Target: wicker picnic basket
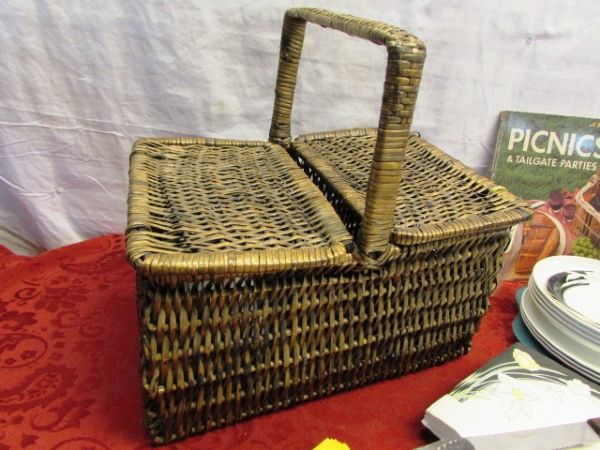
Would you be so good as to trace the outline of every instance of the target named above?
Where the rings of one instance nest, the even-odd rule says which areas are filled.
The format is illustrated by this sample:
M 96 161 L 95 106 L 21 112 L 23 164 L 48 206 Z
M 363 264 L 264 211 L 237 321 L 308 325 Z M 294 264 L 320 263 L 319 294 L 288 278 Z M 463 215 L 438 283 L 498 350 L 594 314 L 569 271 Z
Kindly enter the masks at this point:
M 146 430 L 155 443 L 167 442 L 301 402 L 438 364 L 465 353 L 487 307 L 511 226 L 528 218 L 529 209 L 504 189 L 479 176 L 420 138 L 408 136 L 425 54 L 424 44 L 408 33 L 388 24 L 302 7 L 285 12 L 273 119 L 269 142 L 186 138 L 144 139 L 135 142 L 131 158 L 127 245 L 128 256 L 137 273 L 142 378 Z M 387 46 L 389 56 L 378 130 L 355 130 L 307 135 L 292 142 L 290 131 L 291 108 L 306 20 Z
M 576 222 L 579 232 L 584 236 L 588 236 L 594 246 L 600 247 L 600 213 L 589 201 L 600 192 L 600 170 L 598 173 L 594 174 L 583 188 L 576 195 L 575 200 L 577 205 Z

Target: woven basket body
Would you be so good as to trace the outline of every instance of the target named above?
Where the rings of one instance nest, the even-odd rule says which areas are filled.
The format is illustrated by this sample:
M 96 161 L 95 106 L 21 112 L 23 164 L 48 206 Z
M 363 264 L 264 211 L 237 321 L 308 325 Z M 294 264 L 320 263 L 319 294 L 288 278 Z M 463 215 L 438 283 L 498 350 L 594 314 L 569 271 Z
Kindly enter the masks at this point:
M 457 239 L 438 245 L 419 245 L 403 248 L 398 258 L 379 270 L 365 269 L 298 271 L 273 275 L 224 278 L 167 284 L 165 280 L 144 276 L 138 278 L 139 311 L 143 352 L 141 370 L 144 396 L 145 426 L 150 437 L 159 444 L 319 397 L 439 364 L 466 353 L 487 305 L 506 240 L 504 233 L 468 239 Z
M 303 7 L 288 11 L 285 15 L 274 112 L 269 142 L 173 138 L 136 141 L 131 159 L 127 244 L 128 256 L 138 275 L 138 306 L 141 346 L 141 372 L 147 433 L 157 444 L 168 442 L 301 402 L 438 364 L 465 353 L 487 307 L 511 226 L 528 218 L 529 210 L 508 192 L 479 176 L 417 137 L 409 139 L 409 129 L 424 58 L 424 45 L 410 34 L 389 25 Z M 378 130 L 359 129 L 303 136 L 293 141 L 290 134 L 291 108 L 306 21 L 337 29 L 388 47 L 388 65 Z

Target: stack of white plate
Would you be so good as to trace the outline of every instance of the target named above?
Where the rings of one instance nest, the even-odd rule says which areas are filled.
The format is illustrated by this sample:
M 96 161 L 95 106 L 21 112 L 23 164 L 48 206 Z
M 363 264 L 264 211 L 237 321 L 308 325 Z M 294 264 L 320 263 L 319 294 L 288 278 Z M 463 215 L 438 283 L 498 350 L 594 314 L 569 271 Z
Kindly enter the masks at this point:
M 547 351 L 568 366 L 594 381 L 600 382 L 600 261 L 576 256 L 556 256 L 545 258 L 536 264 L 521 303 L 520 311 L 524 322 L 531 333 Z

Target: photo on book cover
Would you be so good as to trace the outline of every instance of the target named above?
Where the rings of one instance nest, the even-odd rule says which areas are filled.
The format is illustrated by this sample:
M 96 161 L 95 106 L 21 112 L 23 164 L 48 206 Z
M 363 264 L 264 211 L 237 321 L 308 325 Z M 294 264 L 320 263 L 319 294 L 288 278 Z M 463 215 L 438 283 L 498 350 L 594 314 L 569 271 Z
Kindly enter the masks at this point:
M 496 147 L 491 169 L 491 177 L 496 183 L 505 187 L 511 192 L 527 201 L 534 210 L 532 218 L 526 224 L 513 228 L 513 238 L 506 254 L 504 267 L 501 275 L 501 279 L 527 279 L 536 262 L 548 256 L 559 255 L 574 255 L 600 259 L 600 119 L 506 111 L 501 113 Z

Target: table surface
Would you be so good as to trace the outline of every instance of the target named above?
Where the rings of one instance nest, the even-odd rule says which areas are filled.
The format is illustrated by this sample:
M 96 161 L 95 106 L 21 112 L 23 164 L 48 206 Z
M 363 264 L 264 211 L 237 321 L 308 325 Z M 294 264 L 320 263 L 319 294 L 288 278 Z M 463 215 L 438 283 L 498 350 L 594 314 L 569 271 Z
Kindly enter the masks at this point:
M 136 312 L 135 275 L 125 259 L 123 236 L 109 235 L 54 250 L 35 257 L 16 256 L 0 245 L 0 422 L 0 449 L 141 449 L 150 447 L 142 428 L 141 390 L 138 375 L 139 353 Z M 335 438 L 347 444 L 352 450 L 373 449 L 410 449 L 436 439 L 420 424 L 425 409 L 461 380 L 514 342 L 511 323 L 515 315 L 514 292 L 523 283 L 505 282 L 493 294 L 489 311 L 484 318 L 468 355 L 437 367 L 300 405 L 163 447 L 170 449 L 268 449 L 309 450 L 327 437 Z

